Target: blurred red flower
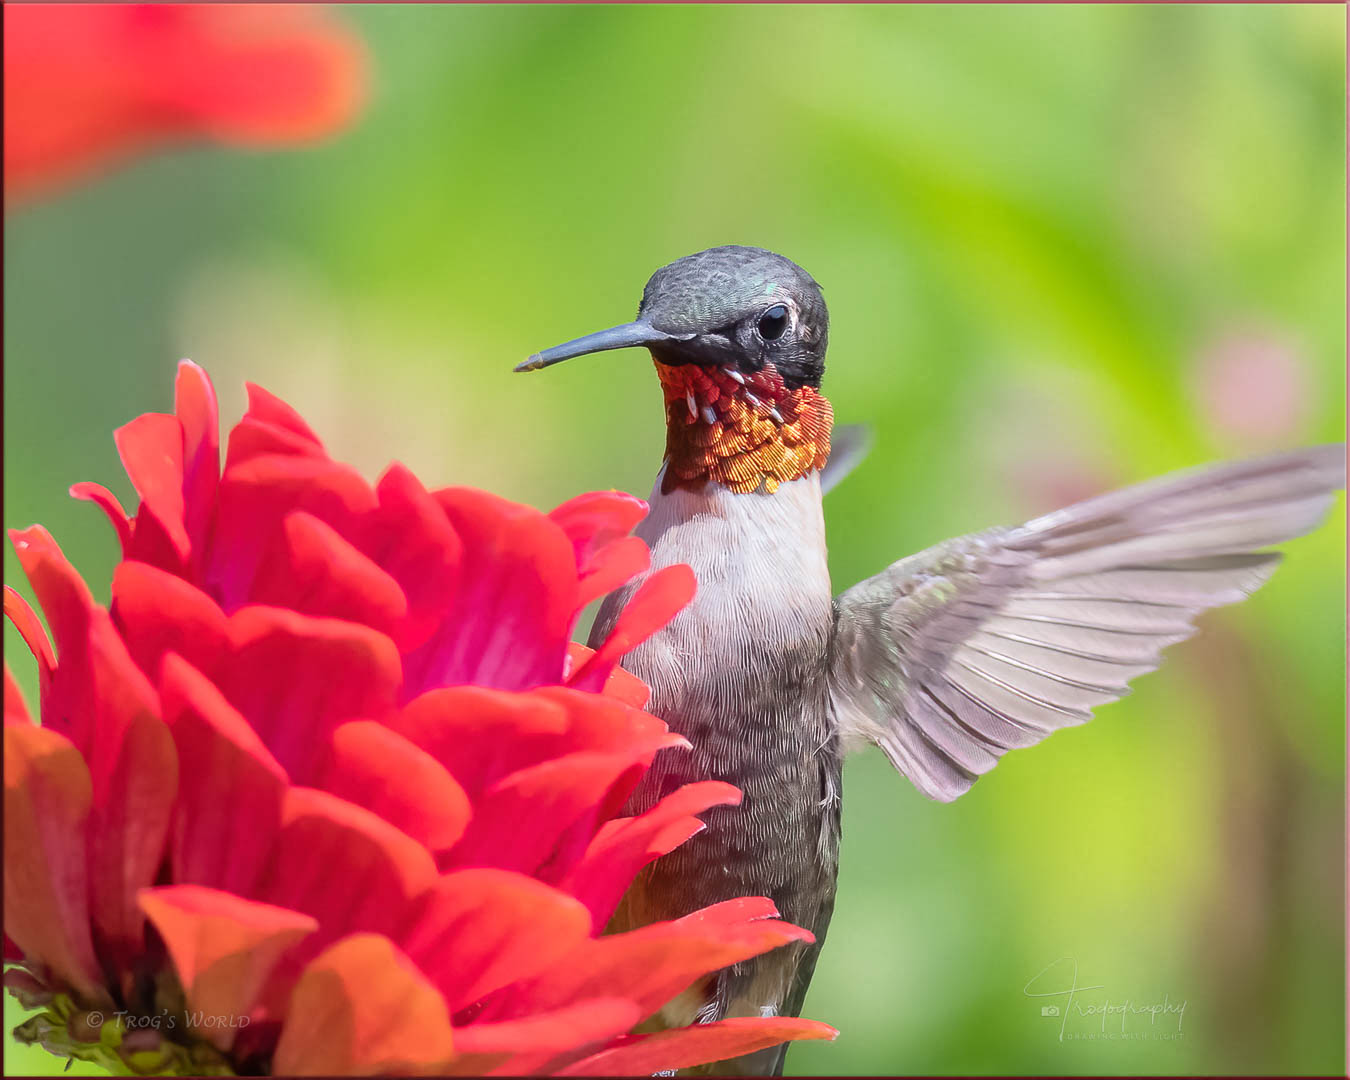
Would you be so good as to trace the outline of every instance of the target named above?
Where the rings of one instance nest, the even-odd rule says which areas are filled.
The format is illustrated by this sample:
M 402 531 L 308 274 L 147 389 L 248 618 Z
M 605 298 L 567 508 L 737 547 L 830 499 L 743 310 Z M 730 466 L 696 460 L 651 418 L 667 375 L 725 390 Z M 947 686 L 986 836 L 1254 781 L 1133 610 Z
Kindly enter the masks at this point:
M 321 9 L 304 5 L 124 4 L 12 4 L 4 6 L 4 159 L 6 204 L 22 201 L 160 144 L 201 139 L 254 148 L 308 141 L 332 133 L 350 121 L 365 96 L 365 53 L 358 39 Z
M 256 386 L 220 469 L 214 392 L 203 372 L 185 361 L 178 374 L 175 415 L 144 414 L 115 433 L 119 452 L 141 502 L 134 519 L 98 484 L 71 489 L 106 512 L 123 546 L 106 610 L 40 526 L 10 533 L 55 642 L 18 594 L 6 587 L 5 609 L 38 658 L 41 726 L 35 725 L 5 666 L 5 923 L 9 989 L 40 1012 L 18 1029 L 19 1037 L 124 1071 L 327 1073 L 647 1073 L 716 1061 L 791 1039 L 834 1037 L 826 1025 L 792 1018 L 744 1018 L 654 1034 L 631 1033 L 661 1006 L 708 973 L 810 935 L 779 920 L 769 900 L 747 897 L 625 934 L 601 935 L 622 894 L 640 869 L 703 828 L 696 814 L 740 795 L 717 781 L 688 785 L 637 818 L 618 815 L 654 755 L 684 744 L 643 709 L 648 688 L 616 666 L 623 652 L 666 623 L 693 595 L 693 573 L 679 565 L 649 576 L 600 650 L 570 644 L 572 625 L 583 606 L 649 567 L 646 545 L 627 534 L 647 509 L 640 500 L 615 492 L 585 494 L 546 514 L 470 488 L 427 491 L 402 465 L 391 465 L 375 487 L 333 459 L 294 410 Z

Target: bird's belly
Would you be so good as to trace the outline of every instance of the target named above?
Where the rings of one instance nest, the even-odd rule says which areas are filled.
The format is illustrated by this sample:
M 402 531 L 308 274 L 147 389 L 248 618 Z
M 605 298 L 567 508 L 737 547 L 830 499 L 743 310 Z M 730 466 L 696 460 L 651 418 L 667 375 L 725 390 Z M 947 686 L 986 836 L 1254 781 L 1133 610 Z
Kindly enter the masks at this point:
M 815 474 L 769 495 L 737 495 L 719 489 L 698 493 L 654 494 L 652 514 L 638 531 L 652 547 L 653 569 L 684 561 L 693 567 L 699 582 L 695 599 L 665 629 L 627 655 L 623 665 L 653 688 L 648 709 L 689 740 L 692 749 L 662 751 L 632 799 L 629 812 L 641 812 L 685 783 L 711 779 L 729 782 L 743 791 L 740 806 L 715 808 L 702 815 L 708 828 L 648 868 L 627 897 L 617 919 L 625 928 L 677 917 L 719 901 L 746 896 L 768 896 L 787 920 L 821 933 L 832 901 L 837 864 L 839 755 L 825 682 L 832 607 Z M 768 977 L 785 985 L 764 992 L 765 1008 L 782 1001 L 795 963 Z M 602 611 L 592 638 L 602 637 L 625 596 L 615 596 Z

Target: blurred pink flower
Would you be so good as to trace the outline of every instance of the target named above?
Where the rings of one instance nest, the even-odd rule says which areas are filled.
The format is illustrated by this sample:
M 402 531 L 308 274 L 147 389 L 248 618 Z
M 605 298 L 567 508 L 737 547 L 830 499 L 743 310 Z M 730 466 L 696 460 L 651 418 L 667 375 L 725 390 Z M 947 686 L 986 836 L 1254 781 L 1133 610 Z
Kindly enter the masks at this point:
M 1209 426 L 1225 437 L 1238 443 L 1261 445 L 1285 441 L 1294 434 L 1309 411 L 1309 387 L 1302 355 L 1292 344 L 1269 332 L 1249 330 L 1227 333 L 1201 352 L 1195 372 L 1195 393 Z

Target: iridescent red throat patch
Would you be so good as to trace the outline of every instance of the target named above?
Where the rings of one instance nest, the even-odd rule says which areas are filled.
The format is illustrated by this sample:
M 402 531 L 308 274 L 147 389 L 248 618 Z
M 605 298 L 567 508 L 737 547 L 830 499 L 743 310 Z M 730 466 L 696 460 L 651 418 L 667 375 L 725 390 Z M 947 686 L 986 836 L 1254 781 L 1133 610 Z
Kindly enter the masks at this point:
M 832 410 L 829 401 L 813 387 L 787 388 L 778 372 L 768 368 L 749 375 L 722 368 L 708 368 L 693 364 L 670 366 L 655 364 L 665 395 L 667 419 L 667 466 L 662 488 L 665 493 L 677 488 L 698 489 L 709 479 L 739 493 L 776 490 L 779 485 L 823 467 L 829 457 Z

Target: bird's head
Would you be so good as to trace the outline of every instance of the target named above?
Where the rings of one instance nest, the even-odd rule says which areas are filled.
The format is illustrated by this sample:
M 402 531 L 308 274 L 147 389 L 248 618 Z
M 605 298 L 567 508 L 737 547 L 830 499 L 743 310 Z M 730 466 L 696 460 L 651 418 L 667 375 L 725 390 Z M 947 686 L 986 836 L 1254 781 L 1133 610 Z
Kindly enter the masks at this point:
M 655 271 L 645 287 L 637 319 L 536 353 L 515 370 L 532 371 L 585 354 L 637 346 L 648 349 L 655 361 L 667 404 L 667 470 L 663 487 L 695 487 L 712 480 L 736 491 L 774 491 L 780 484 L 822 467 L 829 453 L 830 405 L 819 393 L 828 339 L 828 311 L 819 286 L 805 270 L 781 255 L 756 247 L 722 246 L 687 256 Z
M 779 373 L 788 387 L 820 386 L 828 338 L 828 311 L 819 286 L 807 272 L 787 258 L 764 249 L 724 245 L 687 256 L 657 270 L 646 284 L 636 320 L 541 351 L 515 369 L 519 371 L 535 370 L 582 355 L 632 346 L 645 346 L 657 361 L 671 367 L 693 364 L 709 368 L 728 368 L 747 376 L 771 368 Z

